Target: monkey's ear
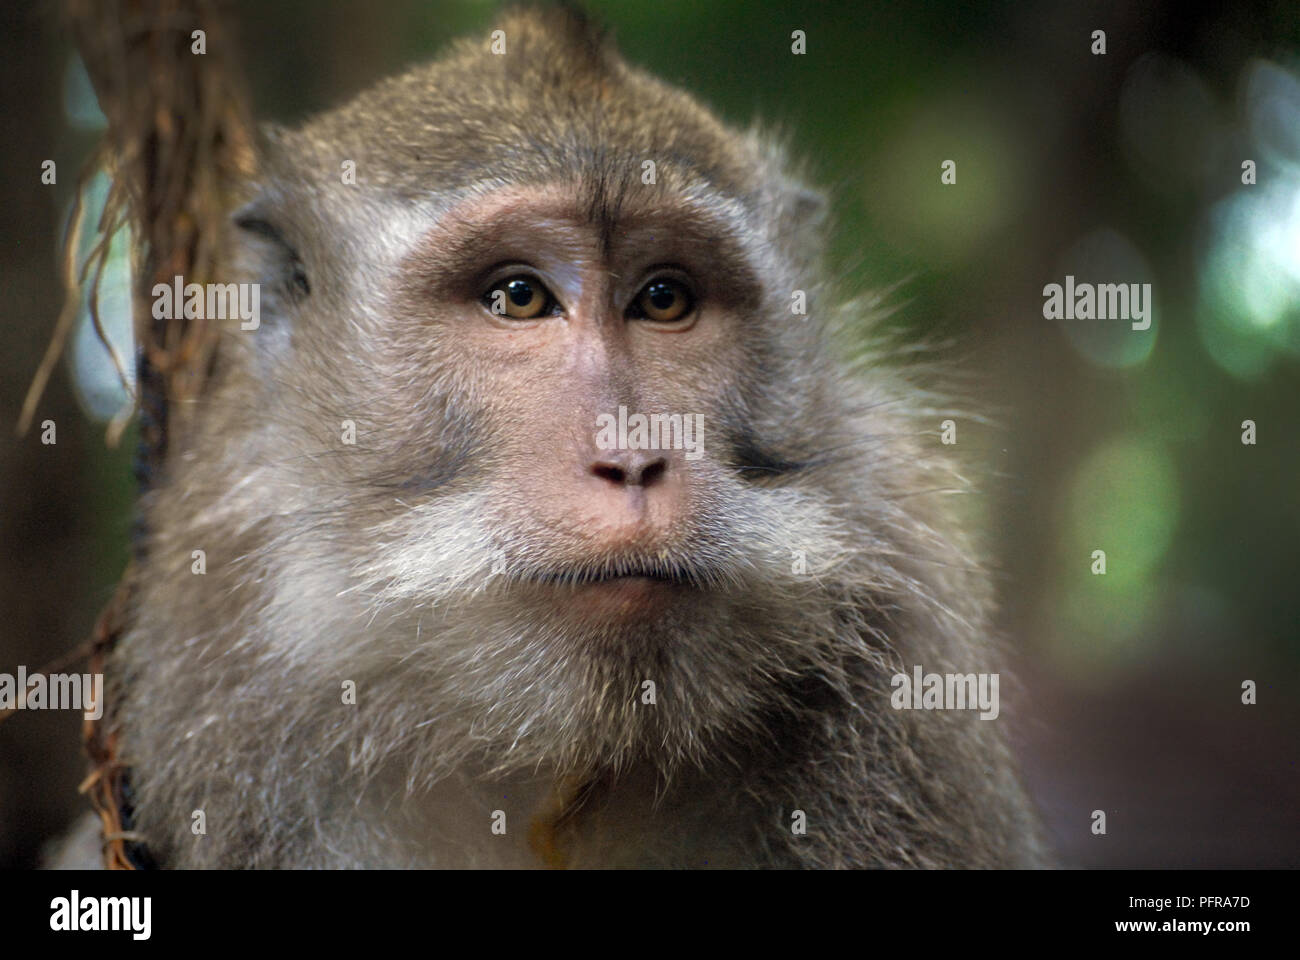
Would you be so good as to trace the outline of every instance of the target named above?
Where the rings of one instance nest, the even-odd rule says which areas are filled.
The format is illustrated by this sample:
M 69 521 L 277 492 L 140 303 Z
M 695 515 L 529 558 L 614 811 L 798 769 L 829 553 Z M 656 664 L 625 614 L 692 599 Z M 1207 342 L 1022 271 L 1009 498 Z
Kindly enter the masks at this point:
M 763 198 L 764 209 L 776 209 L 780 236 L 791 241 L 794 250 L 805 252 L 820 248 L 829 210 L 829 204 L 824 194 L 805 185 L 801 170 L 792 164 L 789 143 L 793 141 L 793 133 L 766 129 L 756 123 L 747 133 L 748 142 L 758 162 L 760 170 L 759 182 L 770 185 Z
M 774 206 L 778 212 L 778 235 L 792 260 L 806 267 L 816 262 L 820 256 L 824 245 L 829 206 L 825 195 L 792 178 L 784 177 L 780 182 L 779 195 Z

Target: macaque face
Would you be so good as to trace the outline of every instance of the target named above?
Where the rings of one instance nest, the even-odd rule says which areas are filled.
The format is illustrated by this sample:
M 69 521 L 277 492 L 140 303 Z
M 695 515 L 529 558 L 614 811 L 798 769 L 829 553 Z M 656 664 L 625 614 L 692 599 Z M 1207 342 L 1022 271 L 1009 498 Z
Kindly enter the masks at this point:
M 507 631 L 523 622 L 555 632 L 638 631 L 743 578 L 756 567 L 735 532 L 736 504 L 753 497 L 735 449 L 737 432 L 744 433 L 745 378 L 765 325 L 762 278 L 722 218 L 661 188 L 625 195 L 615 216 L 594 216 L 577 182 L 507 187 L 452 204 L 430 224 L 411 229 L 382 272 L 379 316 L 335 325 L 326 339 L 353 338 L 338 355 L 362 361 L 339 371 L 339 382 L 356 381 L 357 425 L 375 436 L 348 458 L 369 496 L 340 503 L 354 508 L 361 531 L 352 569 L 382 593 L 400 584 L 402 597 L 450 610 L 491 597 Z M 429 517 L 466 508 L 478 526 L 471 543 L 461 536 L 439 553 L 449 531 L 430 527 Z M 311 351 L 293 362 L 309 377 L 321 360 Z M 658 431 L 636 437 L 637 418 L 661 418 Z
M 501 532 L 506 571 L 535 598 L 550 598 L 558 609 L 581 618 L 642 618 L 701 586 L 706 569 L 691 557 L 728 454 L 717 414 L 737 387 L 746 321 L 753 323 L 757 284 L 725 245 L 709 241 L 722 230 L 682 204 L 625 207 L 614 225 L 594 224 L 572 188 L 508 188 L 454 208 L 428 232 L 402 264 L 403 342 L 415 349 L 423 337 L 432 381 L 437 364 L 453 364 L 474 373 L 473 392 L 459 398 L 481 426 L 483 507 Z M 617 424 L 621 407 L 628 416 L 668 415 L 662 434 L 650 449 L 611 446 L 601 424 Z M 519 569 L 511 572 L 511 546 L 524 557 Z

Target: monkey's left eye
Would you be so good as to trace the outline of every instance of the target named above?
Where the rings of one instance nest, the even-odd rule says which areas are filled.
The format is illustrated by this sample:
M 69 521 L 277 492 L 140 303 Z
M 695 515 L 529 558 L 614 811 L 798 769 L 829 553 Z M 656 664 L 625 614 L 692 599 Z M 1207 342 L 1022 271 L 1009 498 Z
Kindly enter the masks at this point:
M 492 313 L 516 319 L 532 319 L 554 310 L 555 301 L 549 290 L 537 278 L 527 275 L 516 275 L 497 283 L 484 295 L 483 302 Z
M 673 279 L 660 277 L 651 281 L 643 288 L 634 301 L 630 310 L 632 315 L 646 318 L 655 322 L 670 323 L 681 319 L 691 312 L 694 306 L 694 300 L 686 285 Z

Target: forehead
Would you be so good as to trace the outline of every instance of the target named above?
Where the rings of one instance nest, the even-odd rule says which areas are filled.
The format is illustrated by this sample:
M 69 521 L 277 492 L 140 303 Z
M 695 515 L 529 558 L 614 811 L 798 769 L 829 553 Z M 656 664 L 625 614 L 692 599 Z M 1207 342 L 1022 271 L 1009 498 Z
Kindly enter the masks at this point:
M 745 261 L 746 214 L 739 204 L 710 195 L 672 193 L 659 189 L 629 189 L 620 194 L 603 194 L 608 185 L 584 183 L 572 177 L 538 185 L 509 185 L 468 192 L 424 227 L 413 251 L 418 259 L 437 263 L 441 269 L 469 271 L 515 247 L 535 249 L 541 244 L 570 249 L 576 256 L 595 255 L 614 261 L 629 251 L 654 249 L 667 258 L 676 256 L 695 263 L 712 265 L 719 273 L 727 263 L 733 271 Z

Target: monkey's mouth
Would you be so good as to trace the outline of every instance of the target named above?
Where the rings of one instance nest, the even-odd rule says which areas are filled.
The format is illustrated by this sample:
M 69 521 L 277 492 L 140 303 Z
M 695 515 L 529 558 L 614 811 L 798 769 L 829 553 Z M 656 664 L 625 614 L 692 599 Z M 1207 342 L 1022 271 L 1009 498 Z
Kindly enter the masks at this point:
M 706 582 L 697 572 L 680 565 L 655 561 L 629 561 L 590 566 L 575 567 L 554 571 L 540 572 L 531 577 L 532 582 L 577 588 L 596 585 L 642 582 L 700 589 Z
M 529 579 L 534 587 L 549 595 L 560 616 L 577 618 L 584 623 L 628 623 L 653 617 L 669 607 L 696 595 L 703 582 L 697 574 L 680 566 L 655 562 L 637 562 L 575 567 L 539 573 Z

